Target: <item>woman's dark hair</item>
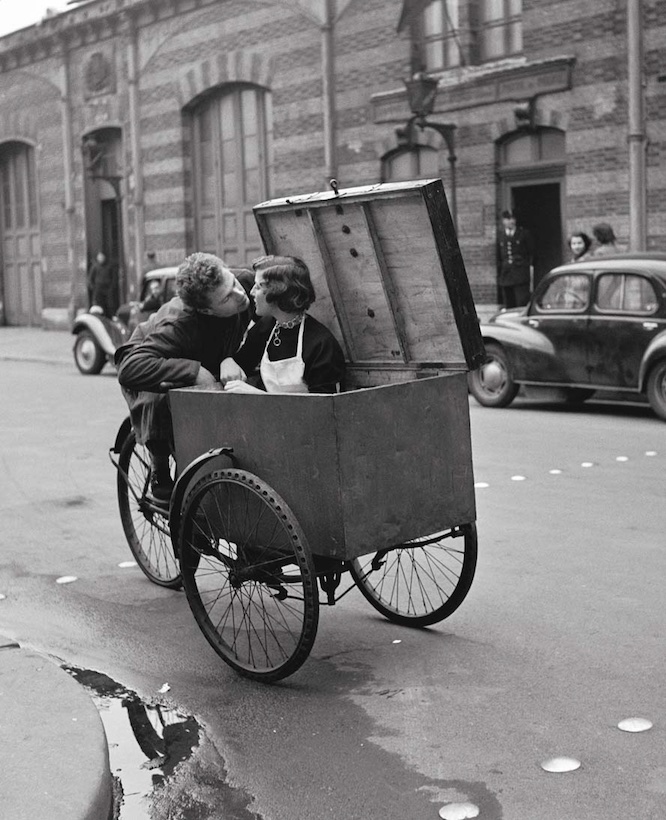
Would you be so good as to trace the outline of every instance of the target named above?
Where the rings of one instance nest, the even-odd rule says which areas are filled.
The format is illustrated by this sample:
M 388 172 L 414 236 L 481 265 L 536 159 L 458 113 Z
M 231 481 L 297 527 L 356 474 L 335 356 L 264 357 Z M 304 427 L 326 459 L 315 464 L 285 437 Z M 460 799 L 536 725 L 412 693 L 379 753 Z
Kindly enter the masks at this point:
M 593 231 L 594 236 L 600 244 L 609 244 L 615 242 L 616 238 L 613 229 L 610 224 L 603 222 L 605 223 L 600 223 L 594 226 Z
M 298 313 L 306 311 L 315 300 L 315 294 L 310 275 L 307 265 L 299 257 L 269 255 L 255 259 L 252 264 L 253 270 L 262 274 L 266 285 L 265 296 L 267 302 L 274 304 L 281 310 L 287 313 Z
M 571 242 L 573 238 L 578 237 L 583 241 L 584 245 L 584 250 L 580 255 L 587 253 L 591 246 L 592 242 L 591 238 L 587 233 L 580 231 L 575 231 L 570 235 L 569 240 L 569 247 L 571 246 Z

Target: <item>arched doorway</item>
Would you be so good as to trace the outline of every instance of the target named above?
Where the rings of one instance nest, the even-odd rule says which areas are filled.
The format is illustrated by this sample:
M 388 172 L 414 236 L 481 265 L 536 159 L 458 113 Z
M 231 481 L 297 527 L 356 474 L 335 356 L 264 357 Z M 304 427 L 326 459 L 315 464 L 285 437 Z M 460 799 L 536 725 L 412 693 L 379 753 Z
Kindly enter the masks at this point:
M 85 199 L 86 240 L 88 265 L 94 260 L 97 253 L 102 251 L 115 270 L 115 284 L 111 307 L 114 311 L 127 297 L 125 290 L 125 270 L 122 207 L 123 184 L 122 137 L 121 128 L 109 127 L 86 134 L 82 144 L 84 166 L 86 170 Z
M 565 133 L 555 128 L 538 128 L 528 132 L 523 131 L 515 132 L 498 143 L 499 210 L 511 210 L 515 212 L 518 223 L 530 231 L 535 241 L 534 286 L 552 268 L 563 262 L 563 238 L 564 186 L 566 170 Z
M 41 251 L 34 148 L 22 142 L 12 141 L 0 145 L 0 236 L 1 240 L 0 261 L 0 302 L 4 304 L 4 311 L 0 309 L 0 324 L 4 312 L 4 322 L 9 325 L 37 325 L 41 323 L 42 294 Z
M 248 84 L 231 84 L 221 87 L 198 103 L 191 111 L 193 154 L 193 176 L 195 237 L 197 250 L 218 254 L 230 265 L 243 266 L 264 252 L 252 209 L 253 205 L 270 198 L 270 145 L 272 137 L 271 93 L 262 87 Z

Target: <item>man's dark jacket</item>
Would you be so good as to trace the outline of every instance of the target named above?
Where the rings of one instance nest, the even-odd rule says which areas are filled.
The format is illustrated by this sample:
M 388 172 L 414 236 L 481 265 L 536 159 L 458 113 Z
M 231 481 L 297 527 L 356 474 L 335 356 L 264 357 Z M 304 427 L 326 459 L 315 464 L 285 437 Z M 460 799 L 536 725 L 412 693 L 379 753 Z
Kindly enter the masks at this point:
M 497 245 L 498 255 L 498 281 L 500 286 L 511 286 L 530 283 L 530 267 L 533 263 L 534 247 L 532 236 L 527 229 L 518 226 L 515 230 L 513 237 L 509 237 L 504 230 L 500 232 Z
M 115 357 L 119 381 L 128 404 L 137 440 L 143 443 L 151 439 L 170 439 L 172 435 L 166 392 L 167 387 L 184 387 L 194 385 L 201 365 L 218 378 L 221 362 L 238 350 L 250 319 L 249 311 L 227 318 L 223 318 L 202 314 L 186 306 L 179 297 L 174 297 L 135 329 L 129 341 L 117 349 Z M 236 276 L 248 291 L 252 275 L 248 271 L 249 277 Z

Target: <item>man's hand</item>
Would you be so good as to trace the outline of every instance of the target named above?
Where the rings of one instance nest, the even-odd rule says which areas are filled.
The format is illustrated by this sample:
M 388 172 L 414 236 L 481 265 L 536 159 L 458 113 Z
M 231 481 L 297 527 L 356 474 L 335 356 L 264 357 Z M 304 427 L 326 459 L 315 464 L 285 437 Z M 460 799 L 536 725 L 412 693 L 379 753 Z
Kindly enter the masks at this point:
M 201 366 L 197 374 L 194 386 L 206 389 L 216 389 L 218 385 L 216 380 L 212 373 L 202 366 Z
M 226 385 L 227 382 L 234 381 L 240 381 L 244 382 L 248 379 L 242 368 L 237 364 L 233 358 L 229 357 L 222 361 L 220 368 L 220 381 L 222 385 Z
M 251 393 L 265 393 L 263 391 L 246 383 L 245 381 L 237 380 L 230 380 L 224 386 L 225 392 L 250 394 Z

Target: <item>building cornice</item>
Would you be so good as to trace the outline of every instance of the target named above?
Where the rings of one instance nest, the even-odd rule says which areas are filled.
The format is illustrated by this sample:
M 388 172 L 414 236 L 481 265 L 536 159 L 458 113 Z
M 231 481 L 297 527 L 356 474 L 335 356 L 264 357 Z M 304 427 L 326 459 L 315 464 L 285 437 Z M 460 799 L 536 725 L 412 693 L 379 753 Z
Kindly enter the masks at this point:
M 439 84 L 433 114 L 455 111 L 507 101 L 522 102 L 544 94 L 568 90 L 572 87 L 572 78 L 575 56 L 563 55 L 547 59 L 528 61 L 523 58 L 478 66 L 471 66 L 431 75 L 439 79 Z M 374 94 L 371 98 L 374 123 L 390 123 L 403 121 L 410 115 L 405 88 Z

